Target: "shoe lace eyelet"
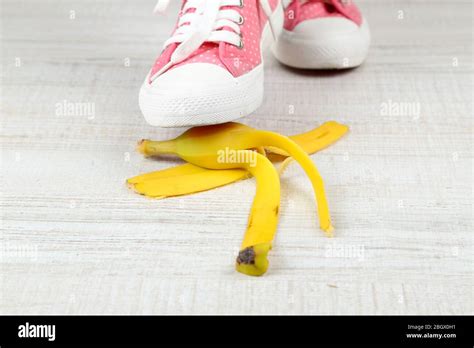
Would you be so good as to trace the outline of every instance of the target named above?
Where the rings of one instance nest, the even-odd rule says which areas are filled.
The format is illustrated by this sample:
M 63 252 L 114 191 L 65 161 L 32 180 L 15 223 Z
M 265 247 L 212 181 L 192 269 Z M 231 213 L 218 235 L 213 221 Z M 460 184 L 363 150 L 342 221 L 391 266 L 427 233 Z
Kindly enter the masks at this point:
M 243 15 L 242 17 L 241 15 L 237 24 L 239 25 L 243 25 L 245 20 L 244 19 Z

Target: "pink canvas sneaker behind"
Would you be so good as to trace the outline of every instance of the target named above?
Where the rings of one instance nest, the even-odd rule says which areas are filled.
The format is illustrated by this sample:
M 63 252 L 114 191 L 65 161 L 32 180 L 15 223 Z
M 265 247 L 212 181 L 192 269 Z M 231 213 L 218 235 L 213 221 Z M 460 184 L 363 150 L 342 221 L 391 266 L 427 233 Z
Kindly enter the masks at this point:
M 163 50 L 145 80 L 140 91 L 139 104 L 146 121 L 153 126 L 172 127 L 204 125 L 222 123 L 246 116 L 259 107 L 263 99 L 263 50 L 273 42 L 273 36 L 277 37 L 283 25 L 283 10 L 279 0 L 183 0 L 174 32 L 164 45 Z M 166 8 L 170 0 L 159 0 L 155 11 L 162 12 Z
M 284 28 L 273 50 L 275 57 L 282 63 L 292 67 L 308 69 L 341 69 L 359 66 L 367 57 L 370 44 L 370 33 L 368 23 L 362 16 L 359 10 L 352 0 L 283 0 L 285 11 Z

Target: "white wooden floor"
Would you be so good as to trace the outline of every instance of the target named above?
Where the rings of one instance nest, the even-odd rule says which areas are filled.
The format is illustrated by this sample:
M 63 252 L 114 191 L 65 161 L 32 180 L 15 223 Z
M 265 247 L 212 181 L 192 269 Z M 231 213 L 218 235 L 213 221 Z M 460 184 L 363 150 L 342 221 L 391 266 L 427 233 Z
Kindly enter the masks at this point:
M 318 230 L 310 184 L 297 166 L 292 166 L 283 179 L 282 216 L 267 276 L 252 279 L 235 272 L 233 267 L 254 192 L 253 179 L 199 195 L 159 201 L 148 200 L 129 191 L 123 183 L 127 177 L 176 164 L 145 159 L 133 151 L 136 141 L 144 137 L 165 139 L 181 132 L 147 127 L 137 107 L 137 90 L 173 25 L 175 13 L 163 18 L 152 17 L 153 1 L 3 0 L 1 4 L 2 68 L 1 139 L 2 152 L 0 313 L 83 314 L 127 313 L 140 314 L 227 313 L 286 314 L 473 314 L 473 290 L 472 5 L 471 0 L 433 1 L 359 1 L 373 31 L 373 47 L 368 61 L 362 68 L 342 73 L 287 70 L 269 55 L 266 67 L 266 98 L 262 107 L 244 123 L 288 134 L 300 132 L 332 119 L 351 125 L 351 133 L 340 143 L 313 157 L 325 179 L 338 237 L 330 241 Z M 90 113 L 69 115 L 63 104 L 91 106 Z M 413 106 L 398 115 L 394 107 Z

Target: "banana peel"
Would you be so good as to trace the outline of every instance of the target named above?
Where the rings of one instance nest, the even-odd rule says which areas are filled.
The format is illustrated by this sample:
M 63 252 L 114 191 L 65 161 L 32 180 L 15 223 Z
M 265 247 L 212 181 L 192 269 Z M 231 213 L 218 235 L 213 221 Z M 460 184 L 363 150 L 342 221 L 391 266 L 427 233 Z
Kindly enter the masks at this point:
M 141 140 L 137 150 L 146 156 L 159 156 L 163 154 L 174 154 L 188 162 L 182 165 L 138 176 L 127 180 L 127 184 L 138 193 L 149 197 L 164 198 L 200 192 L 229 184 L 252 176 L 256 178 L 257 188 L 252 206 L 246 231 L 236 263 L 236 270 L 247 275 L 258 276 L 263 275 L 267 270 L 269 265 L 267 256 L 272 247 L 272 242 L 277 229 L 280 203 L 280 186 L 279 177 L 291 161 L 296 160 L 302 167 L 310 179 L 317 203 L 317 209 L 321 229 L 331 238 L 333 230 L 322 179 L 314 163 L 309 159 L 308 155 L 319 151 L 329 146 L 341 138 L 348 130 L 347 126 L 332 121 L 324 124 L 320 127 L 305 133 L 288 137 L 276 133 L 258 130 L 239 123 L 234 122 L 218 125 L 192 128 L 175 139 L 164 141 Z M 230 161 L 223 160 L 221 155 L 224 150 L 243 155 Z M 271 162 L 283 161 L 278 172 Z M 249 158 L 255 158 L 250 163 Z
M 240 169 L 211 170 L 187 163 L 178 166 L 137 176 L 127 180 L 128 186 L 140 194 L 152 198 L 166 198 L 191 194 L 209 190 L 252 177 L 247 171 Z M 314 154 L 330 146 L 339 140 L 348 132 L 349 128 L 334 121 L 329 121 L 311 131 L 289 137 L 294 141 L 308 154 Z M 276 147 L 265 147 L 263 150 L 259 148 L 259 153 L 263 153 L 267 150 L 266 156 L 274 163 L 282 162 L 279 170 L 280 174 L 291 163 L 292 159 L 286 152 Z M 143 140 L 138 143 L 137 151 L 148 157 L 156 157 L 162 154 L 156 150 L 157 142 L 149 140 Z
M 247 171 L 242 169 L 212 170 L 199 167 L 188 163 L 167 169 L 146 174 L 129 179 L 127 181 L 128 186 L 136 192 L 145 196 L 152 198 L 160 199 L 190 194 L 205 191 L 230 184 L 250 177 L 252 175 Z

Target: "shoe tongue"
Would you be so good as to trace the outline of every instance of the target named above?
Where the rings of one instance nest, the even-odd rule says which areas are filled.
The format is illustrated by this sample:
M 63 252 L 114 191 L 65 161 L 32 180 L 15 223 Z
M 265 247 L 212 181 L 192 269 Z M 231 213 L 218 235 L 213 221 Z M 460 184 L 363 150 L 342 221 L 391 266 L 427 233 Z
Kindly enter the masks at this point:
M 362 22 L 362 17 L 360 12 L 357 7 L 352 0 L 323 0 L 326 2 L 330 4 L 340 13 L 346 17 L 357 23 L 359 26 Z
M 300 6 L 303 8 L 310 8 L 310 12 L 318 11 L 316 12 L 322 14 L 326 14 L 330 13 L 330 8 L 333 7 L 332 4 L 331 0 L 308 0 L 307 2 L 303 2 Z

